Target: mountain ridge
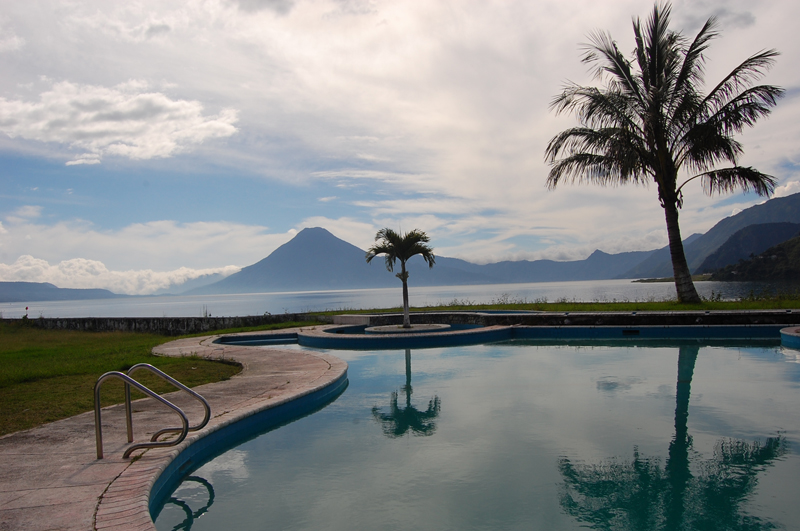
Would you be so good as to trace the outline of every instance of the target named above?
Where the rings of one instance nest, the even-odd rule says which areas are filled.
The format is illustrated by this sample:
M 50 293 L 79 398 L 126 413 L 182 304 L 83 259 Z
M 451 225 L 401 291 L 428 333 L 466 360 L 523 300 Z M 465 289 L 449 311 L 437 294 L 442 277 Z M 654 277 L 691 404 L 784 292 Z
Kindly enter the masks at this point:
M 700 274 L 710 273 L 763 252 L 800 234 L 800 224 L 794 223 L 782 222 L 780 223 L 768 223 L 749 225 L 733 234 L 729 239 L 705 259 L 696 272 Z
M 691 237 L 684 240 L 684 248 L 689 268 L 693 273 L 697 273 L 704 260 L 726 242 L 736 232 L 748 226 L 756 224 L 785 222 L 794 223 L 800 223 L 800 192 L 784 197 L 774 198 L 748 208 L 734 215 L 722 219 L 705 233 L 693 239 Z M 664 247 L 655 254 L 617 278 L 648 278 L 671 277 L 673 273 L 668 247 Z
M 183 295 L 360 289 L 395 287 L 399 285 L 394 275 L 386 271 L 382 259 L 367 265 L 364 250 L 336 237 L 324 228 L 315 227 L 302 229 L 293 239 L 279 247 L 263 259 L 209 285 L 210 278 L 197 279 L 197 283 L 207 284 L 189 289 L 184 285 L 174 287 Z M 410 286 L 436 286 L 490 284 L 665 277 L 672 275 L 668 246 L 659 249 L 611 254 L 596 250 L 584 260 L 566 261 L 540 260 L 503 261 L 489 264 L 475 264 L 458 258 L 436 257 L 436 267 L 429 269 L 419 257 L 412 258 L 408 264 Z M 693 234 L 684 240 L 687 258 L 693 271 L 698 269 L 706 258 L 720 248 L 737 232 L 752 225 L 767 223 L 800 223 L 800 193 L 767 201 L 744 210 L 720 221 L 705 234 Z M 87 290 L 60 288 L 44 283 L 0 283 L 0 302 L 14 302 L 123 297 L 106 290 Z M 28 284 L 24 286 L 10 287 L 13 284 Z
M 274 251 L 267 257 L 216 283 L 185 292 L 186 295 L 287 291 L 303 291 L 395 287 L 398 282 L 386 269 L 381 259 L 367 265 L 365 251 L 336 237 L 323 227 L 304 228 L 291 240 Z M 506 261 L 489 264 L 474 264 L 457 258 L 437 257 L 435 267 L 429 269 L 420 257 L 414 256 L 408 261 L 409 281 L 412 286 L 438 286 L 611 279 L 621 270 L 627 269 L 649 256 L 654 251 L 638 251 L 610 254 L 597 250 L 585 260 L 559 262 L 550 260 L 520 261 Z
M 18 281 L 8 282 L 0 280 L 0 303 L 53 301 L 68 300 L 79 300 L 106 299 L 128 297 L 128 295 L 116 294 L 108 290 L 96 288 L 92 289 L 66 288 L 60 288 L 50 283 L 41 283 Z
M 790 239 L 772 247 L 761 253 L 747 260 L 742 260 L 712 274 L 711 279 L 722 281 L 778 281 L 794 283 L 795 287 L 800 280 L 800 236 L 796 236 Z

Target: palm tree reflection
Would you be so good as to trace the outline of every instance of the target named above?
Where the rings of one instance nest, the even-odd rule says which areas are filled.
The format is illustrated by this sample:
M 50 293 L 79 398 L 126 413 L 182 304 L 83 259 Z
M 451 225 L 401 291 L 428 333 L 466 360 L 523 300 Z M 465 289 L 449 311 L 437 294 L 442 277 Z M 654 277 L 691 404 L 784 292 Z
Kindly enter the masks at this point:
M 426 410 L 422 411 L 415 408 L 411 403 L 412 388 L 411 383 L 411 349 L 405 349 L 406 373 L 406 384 L 401 388 L 405 393 L 405 407 L 398 406 L 398 395 L 396 391 L 391 393 L 389 412 L 384 414 L 377 406 L 372 408 L 372 413 L 376 420 L 382 424 L 385 435 L 392 438 L 402 437 L 410 430 L 414 435 L 429 436 L 435 432 L 436 426 L 434 420 L 440 412 L 440 400 L 438 396 L 434 396 L 429 402 Z
M 165 507 L 168 503 L 175 505 L 184 511 L 186 518 L 181 522 L 173 527 L 172 531 L 190 531 L 196 519 L 208 511 L 209 507 L 214 503 L 215 495 L 213 486 L 204 478 L 197 476 L 189 476 L 183 480 L 185 485 L 186 482 L 195 482 L 205 487 L 208 493 L 208 500 L 204 506 L 194 512 L 187 502 L 172 496 L 165 503 Z
M 641 456 L 635 449 L 632 462 L 611 460 L 600 464 L 573 464 L 567 457 L 559 460 L 559 469 L 564 479 L 560 503 L 567 513 L 594 529 L 667 530 L 697 529 L 754 530 L 775 528 L 774 522 L 743 513 L 742 507 L 757 485 L 757 475 L 786 451 L 787 443 L 782 436 L 767 438 L 764 443 L 724 439 L 717 442 L 712 459 L 704 459 L 692 449 L 692 440 L 687 428 L 691 382 L 699 346 L 681 346 L 679 353 L 675 419 L 675 435 L 670 445 L 666 465 L 661 467 L 660 459 Z

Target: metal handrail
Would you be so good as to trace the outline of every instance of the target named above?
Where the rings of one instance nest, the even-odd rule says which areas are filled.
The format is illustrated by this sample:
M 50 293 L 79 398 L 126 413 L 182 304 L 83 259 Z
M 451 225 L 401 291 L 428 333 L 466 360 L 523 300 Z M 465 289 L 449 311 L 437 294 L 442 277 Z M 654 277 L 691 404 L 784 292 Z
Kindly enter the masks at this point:
M 204 418 L 200 424 L 188 428 L 189 431 L 196 431 L 205 427 L 210 419 L 211 413 L 210 405 L 202 396 L 175 379 L 150 364 L 144 363 L 140 363 L 133 366 L 126 372 L 129 377 L 136 371 L 141 369 L 145 369 L 157 375 L 177 388 L 186 392 L 202 403 L 205 412 Z M 126 411 L 129 433 L 129 442 L 132 442 L 132 424 L 131 405 L 130 386 L 126 381 L 125 388 Z M 162 435 L 166 433 L 180 432 L 183 429 L 179 427 L 170 427 L 158 431 L 151 437 L 151 441 L 155 441 Z
M 110 371 L 99 377 L 94 387 L 95 415 L 95 423 L 97 454 L 97 459 L 103 459 L 102 427 L 101 422 L 100 394 L 101 384 L 106 380 L 112 378 L 119 378 L 128 385 L 132 385 L 145 394 L 159 401 L 175 411 L 181 418 L 183 426 L 181 433 L 177 439 L 171 441 L 142 443 L 132 445 L 123 453 L 123 458 L 128 458 L 133 451 L 143 448 L 175 446 L 184 440 L 189 430 L 189 422 L 183 411 L 178 407 L 124 373 L 117 371 Z M 132 442 L 132 425 L 130 411 L 130 402 L 126 400 L 126 413 L 128 417 L 128 442 Z

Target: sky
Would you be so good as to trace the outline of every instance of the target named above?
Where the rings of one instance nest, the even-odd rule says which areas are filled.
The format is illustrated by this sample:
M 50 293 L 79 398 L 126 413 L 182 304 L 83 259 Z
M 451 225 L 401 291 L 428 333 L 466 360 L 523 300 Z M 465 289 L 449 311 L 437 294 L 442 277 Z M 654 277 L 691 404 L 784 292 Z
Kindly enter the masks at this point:
M 631 19 L 648 17 L 654 4 L 642 1 L 470 0 L 146 0 L 119 2 L 84 0 L 3 0 L 0 18 L 0 281 L 50 282 L 60 287 L 109 289 L 118 293 L 146 294 L 210 273 L 230 274 L 265 257 L 306 227 L 321 227 L 365 250 L 381 227 L 428 232 L 436 254 L 480 263 L 526 259 L 582 260 L 597 248 L 608 253 L 659 248 L 667 244 L 664 216 L 653 186 L 602 187 L 565 184 L 548 191 L 545 147 L 554 134 L 578 124 L 574 116 L 553 114 L 549 104 L 567 82 L 597 84 L 580 54 L 593 31 L 608 31 L 626 54 L 634 48 Z M 674 1 L 671 28 L 692 37 L 710 16 L 718 17 L 720 35 L 706 53 L 707 86 L 712 86 L 749 55 L 772 47 L 782 54 L 762 81 L 787 89 L 772 115 L 738 137 L 746 150 L 739 163 L 775 176 L 778 196 L 800 192 L 800 37 L 800 4 L 786 0 Z M 683 237 L 706 231 L 723 218 L 765 200 L 750 193 L 707 197 L 695 181 L 687 185 L 680 221 Z

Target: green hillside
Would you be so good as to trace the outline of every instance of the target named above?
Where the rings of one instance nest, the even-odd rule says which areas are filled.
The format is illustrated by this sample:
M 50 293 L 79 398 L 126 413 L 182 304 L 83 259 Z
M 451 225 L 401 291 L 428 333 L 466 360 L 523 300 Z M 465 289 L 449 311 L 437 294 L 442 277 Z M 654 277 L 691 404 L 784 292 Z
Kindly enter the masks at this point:
M 762 253 L 747 260 L 741 260 L 736 264 L 730 265 L 712 274 L 711 280 L 728 281 L 775 281 L 800 282 L 800 235 L 768 249 Z
M 736 264 L 740 260 L 746 260 L 753 255 L 757 255 L 794 237 L 800 235 L 800 224 L 784 222 L 779 223 L 756 224 L 745 227 L 734 234 L 721 246 L 717 250 L 710 254 L 695 272 L 699 274 L 711 273 L 727 266 Z

